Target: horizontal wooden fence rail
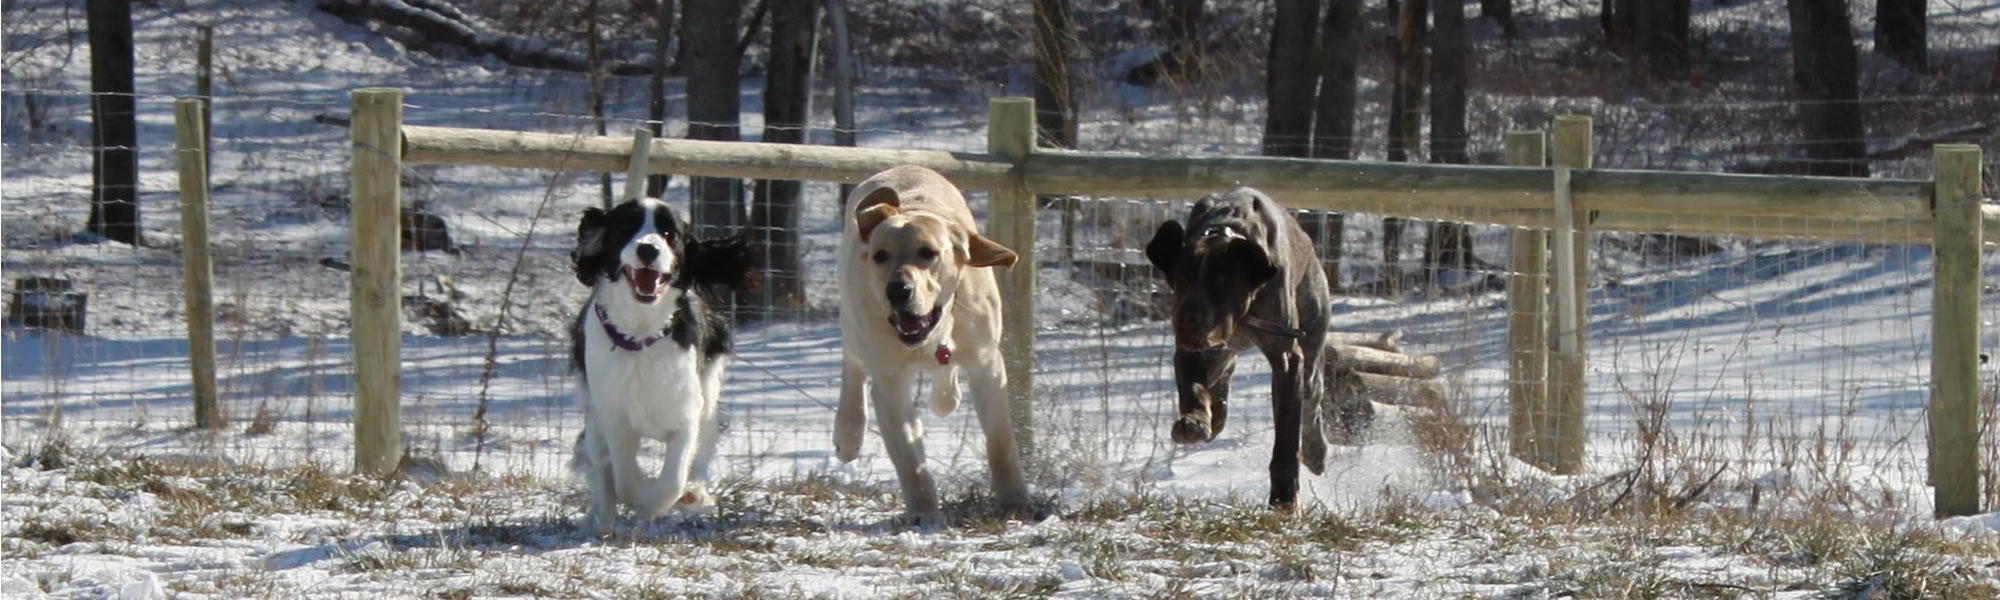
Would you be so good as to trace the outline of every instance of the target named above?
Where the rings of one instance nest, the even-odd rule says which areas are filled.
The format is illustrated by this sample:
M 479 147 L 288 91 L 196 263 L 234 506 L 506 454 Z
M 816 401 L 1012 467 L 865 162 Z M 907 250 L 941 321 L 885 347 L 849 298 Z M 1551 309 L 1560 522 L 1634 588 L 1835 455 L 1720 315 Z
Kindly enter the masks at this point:
M 1253 185 L 1295 208 L 1538 228 L 1555 225 L 1548 198 L 1553 175 L 1551 168 L 1366 162 L 1274 157 L 1200 156 L 1157 157 L 1038 149 L 1025 158 L 1020 179 L 1031 193 L 1113 196 L 1194 197 L 1240 185 Z M 1571 183 L 1576 207 L 1592 230 L 1798 238 L 1887 243 L 1930 243 L 1930 181 L 1590 169 L 1575 172 Z M 1013 185 L 1014 161 L 989 153 L 669 139 L 655 139 L 650 149 L 650 173 L 853 183 L 891 165 L 912 164 L 937 170 L 964 188 L 984 190 Z M 403 126 L 405 164 L 463 165 L 624 172 L 633 150 L 629 137 L 412 126 Z M 1984 242 L 2000 246 L 2000 207 L 1983 207 Z
M 753 142 L 728 142 L 681 139 L 654 139 L 649 154 L 651 174 L 857 183 L 879 171 L 894 165 L 917 165 L 937 170 L 962 187 L 986 190 L 1009 184 L 1014 162 L 993 154 L 923 150 L 889 149 Z M 632 154 L 632 139 L 625 137 L 411 126 L 404 126 L 404 163 L 412 165 L 461 165 L 555 169 L 619 173 L 624 172 Z

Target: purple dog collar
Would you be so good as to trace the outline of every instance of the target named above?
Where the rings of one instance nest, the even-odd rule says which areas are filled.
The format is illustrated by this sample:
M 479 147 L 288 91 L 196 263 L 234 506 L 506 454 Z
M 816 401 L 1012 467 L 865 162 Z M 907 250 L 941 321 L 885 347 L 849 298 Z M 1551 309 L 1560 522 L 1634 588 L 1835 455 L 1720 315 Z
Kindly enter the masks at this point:
M 668 337 L 668 331 L 672 324 L 671 320 L 661 330 L 659 334 L 641 339 L 635 339 L 616 328 L 609 320 L 607 311 L 600 303 L 592 302 L 595 313 L 605 332 L 615 348 L 634 352 L 641 351 L 659 341 Z

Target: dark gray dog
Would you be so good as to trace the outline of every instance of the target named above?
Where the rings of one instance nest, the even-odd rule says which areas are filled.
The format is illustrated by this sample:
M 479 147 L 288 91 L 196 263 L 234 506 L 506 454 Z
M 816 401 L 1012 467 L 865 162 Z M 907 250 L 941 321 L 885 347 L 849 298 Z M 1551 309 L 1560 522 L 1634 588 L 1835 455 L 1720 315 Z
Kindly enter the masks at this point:
M 1150 262 L 1163 273 L 1173 293 L 1174 368 L 1180 415 L 1171 428 L 1174 441 L 1184 444 L 1211 441 L 1223 428 L 1227 414 L 1227 394 L 1237 352 L 1255 345 L 1271 364 L 1276 437 L 1269 469 L 1272 483 L 1268 503 L 1283 508 L 1296 502 L 1300 462 L 1315 474 L 1323 472 L 1327 441 L 1320 425 L 1320 406 L 1326 392 L 1322 355 L 1330 317 L 1330 290 L 1311 240 L 1286 210 L 1268 196 L 1247 186 L 1226 193 L 1208 195 L 1194 204 L 1183 224 L 1172 220 L 1163 223 L 1145 249 Z

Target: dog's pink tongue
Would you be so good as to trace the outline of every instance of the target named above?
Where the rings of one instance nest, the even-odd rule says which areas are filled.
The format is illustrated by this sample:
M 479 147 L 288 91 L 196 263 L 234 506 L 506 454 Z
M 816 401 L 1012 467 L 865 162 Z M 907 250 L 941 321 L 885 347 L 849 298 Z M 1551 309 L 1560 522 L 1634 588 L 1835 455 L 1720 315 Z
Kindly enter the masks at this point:
M 660 278 L 660 272 L 648 269 L 638 269 L 634 271 L 632 284 L 642 295 L 657 295 Z
M 922 317 L 914 315 L 899 313 L 897 316 L 897 327 L 901 333 L 912 334 L 919 332 L 923 327 Z

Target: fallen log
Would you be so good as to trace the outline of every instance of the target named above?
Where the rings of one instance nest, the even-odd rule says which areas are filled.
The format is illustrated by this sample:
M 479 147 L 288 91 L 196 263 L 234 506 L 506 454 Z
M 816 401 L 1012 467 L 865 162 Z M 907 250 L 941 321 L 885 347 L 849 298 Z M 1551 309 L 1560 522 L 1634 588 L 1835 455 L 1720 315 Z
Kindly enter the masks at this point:
M 1330 367 L 1337 371 L 1344 368 L 1366 373 L 1421 379 L 1435 378 L 1440 372 L 1439 360 L 1433 356 L 1411 355 L 1366 346 L 1341 344 L 1329 341 L 1326 350 Z
M 1390 405 L 1435 408 L 1443 406 L 1445 389 L 1435 381 L 1355 371 L 1350 369 L 1337 371 L 1334 377 L 1336 392 L 1344 397 L 1351 393 L 1359 398 Z
M 1336 345 L 1349 346 L 1360 346 L 1388 352 L 1401 353 L 1400 346 L 1402 331 L 1398 330 L 1378 334 L 1353 332 L 1342 332 L 1328 331 L 1325 343 Z

